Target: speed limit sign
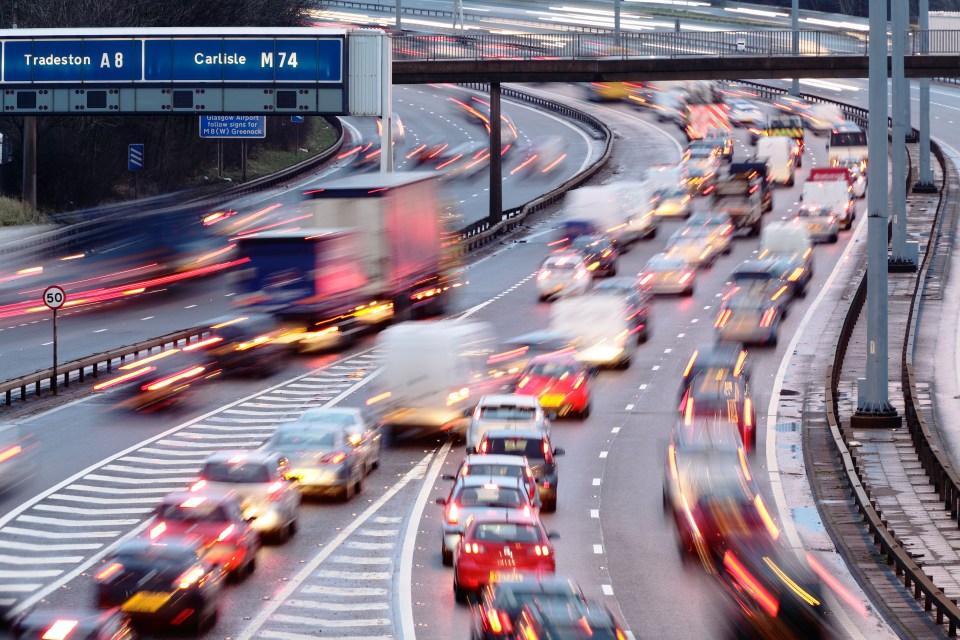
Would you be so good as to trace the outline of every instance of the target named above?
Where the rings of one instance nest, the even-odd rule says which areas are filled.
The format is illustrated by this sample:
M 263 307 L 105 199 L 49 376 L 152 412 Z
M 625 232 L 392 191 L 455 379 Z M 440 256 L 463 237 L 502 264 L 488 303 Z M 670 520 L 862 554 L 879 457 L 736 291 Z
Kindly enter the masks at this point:
M 49 309 L 56 310 L 63 306 L 65 302 L 65 292 L 60 286 L 50 286 L 43 291 L 43 302 Z

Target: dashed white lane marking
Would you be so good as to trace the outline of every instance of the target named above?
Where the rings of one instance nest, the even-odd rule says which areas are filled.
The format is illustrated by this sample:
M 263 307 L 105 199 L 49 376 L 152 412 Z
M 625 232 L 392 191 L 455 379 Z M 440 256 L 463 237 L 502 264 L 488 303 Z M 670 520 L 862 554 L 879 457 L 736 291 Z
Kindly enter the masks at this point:
M 691 323 L 697 323 L 699 319 L 695 318 L 691 320 Z
M 642 384 L 638 386 L 639 390 L 644 390 L 647 388 L 647 384 L 645 383 Z
M 676 336 L 679 338 L 683 338 L 685 337 L 685 333 L 680 333 Z
M 633 404 L 627 404 L 625 408 L 626 411 L 631 411 L 633 410 L 635 405 Z
M 608 457 L 608 451 L 601 451 L 599 455 L 599 458 L 604 459 Z
M 619 433 L 620 429 L 620 427 L 614 427 L 611 429 L 611 433 L 615 434 Z
M 668 354 L 672 352 L 672 348 L 666 348 L 664 351 L 665 354 Z
M 197 307 L 199 305 L 193 304 L 192 305 L 188 305 L 183 308 L 185 309 L 189 309 Z
M 602 584 L 601 589 L 604 595 L 609 596 L 613 596 L 614 594 L 613 590 L 612 585 L 606 584 Z
M 41 344 L 41 346 L 48 346 L 53 344 L 53 342 L 51 340 L 50 342 L 46 342 Z
M 593 553 L 599 555 L 603 553 L 603 548 L 601 544 L 594 544 L 593 547 Z
M 154 318 L 154 316 L 148 316 L 140 319 L 142 320 L 140 321 L 145 321 L 150 320 Z
M 595 519 L 599 517 L 599 513 L 600 515 L 599 509 L 591 509 L 590 512 L 590 517 Z
M 601 478 L 593 478 L 592 481 L 592 486 L 600 486 L 601 484 Z
M 108 328 L 102 328 L 104 329 L 99 329 L 92 332 L 94 333 L 99 333 L 104 332 L 108 330 Z
M 654 365 L 652 368 L 653 371 L 658 371 L 660 369 L 660 365 Z

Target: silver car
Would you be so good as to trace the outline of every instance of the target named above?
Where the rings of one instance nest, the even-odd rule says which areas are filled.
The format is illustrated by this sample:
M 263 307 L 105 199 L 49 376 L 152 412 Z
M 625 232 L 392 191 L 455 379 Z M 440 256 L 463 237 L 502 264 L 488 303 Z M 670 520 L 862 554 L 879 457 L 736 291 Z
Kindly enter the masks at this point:
M 379 465 L 379 433 L 373 434 L 372 430 L 364 434 L 357 433 L 353 425 L 331 424 L 327 422 L 306 422 L 300 420 L 280 426 L 262 450 L 279 453 L 284 458 L 286 466 L 285 477 L 298 479 L 301 492 L 315 494 L 334 494 L 345 501 L 362 490 L 362 484 L 368 470 Z M 371 463 L 362 442 L 375 440 L 376 456 Z
M 202 491 L 235 491 L 239 497 L 244 519 L 254 518 L 251 526 L 262 535 L 283 543 L 296 532 L 298 510 L 301 500 L 301 494 L 296 482 L 286 478 L 286 464 L 280 453 L 272 452 L 238 450 L 234 451 L 221 451 L 210 456 L 205 462 L 198 481 L 191 486 L 191 490 Z
M 576 295 L 585 293 L 590 285 L 591 279 L 587 266 L 581 256 L 575 253 L 562 253 L 549 256 L 543 263 L 537 275 L 536 284 L 540 301 L 544 301 L 550 298 L 558 296 L 572 294 Z
M 474 452 L 484 434 L 491 429 L 530 429 L 550 433 L 550 423 L 537 398 L 532 396 L 516 394 L 505 394 L 501 395 L 489 395 L 481 398 L 473 412 L 467 429 L 466 444 L 468 453 Z
M 801 208 L 798 213 L 798 219 L 800 223 L 806 224 L 809 237 L 814 242 L 822 242 L 837 243 L 839 232 L 839 220 L 835 212 L 828 208 L 818 207 Z
M 651 294 L 680 294 L 688 296 L 693 295 L 694 287 L 695 269 L 680 256 L 661 253 L 652 257 L 637 277 L 641 286 L 648 287 Z

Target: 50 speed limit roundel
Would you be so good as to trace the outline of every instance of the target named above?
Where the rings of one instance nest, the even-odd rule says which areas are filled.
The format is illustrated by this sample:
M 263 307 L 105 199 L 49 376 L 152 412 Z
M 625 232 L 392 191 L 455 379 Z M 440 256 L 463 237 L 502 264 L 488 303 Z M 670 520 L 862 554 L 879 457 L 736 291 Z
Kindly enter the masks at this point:
M 43 291 L 43 302 L 49 309 L 56 310 L 63 306 L 66 300 L 66 296 L 64 290 L 58 286 L 50 286 Z

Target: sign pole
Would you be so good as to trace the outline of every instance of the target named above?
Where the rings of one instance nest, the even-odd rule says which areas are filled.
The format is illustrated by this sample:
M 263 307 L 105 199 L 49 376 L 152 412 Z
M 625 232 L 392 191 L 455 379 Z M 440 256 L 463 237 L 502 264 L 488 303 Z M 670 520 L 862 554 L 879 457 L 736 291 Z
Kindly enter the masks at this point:
M 53 316 L 52 320 L 53 324 L 53 373 L 51 381 L 51 386 L 53 394 L 56 395 L 57 391 L 58 374 L 57 370 L 58 364 L 58 352 L 57 348 L 58 344 L 57 319 L 57 308 L 52 309 Z
M 241 182 L 247 182 L 247 155 L 246 140 L 242 138 L 241 143 Z

